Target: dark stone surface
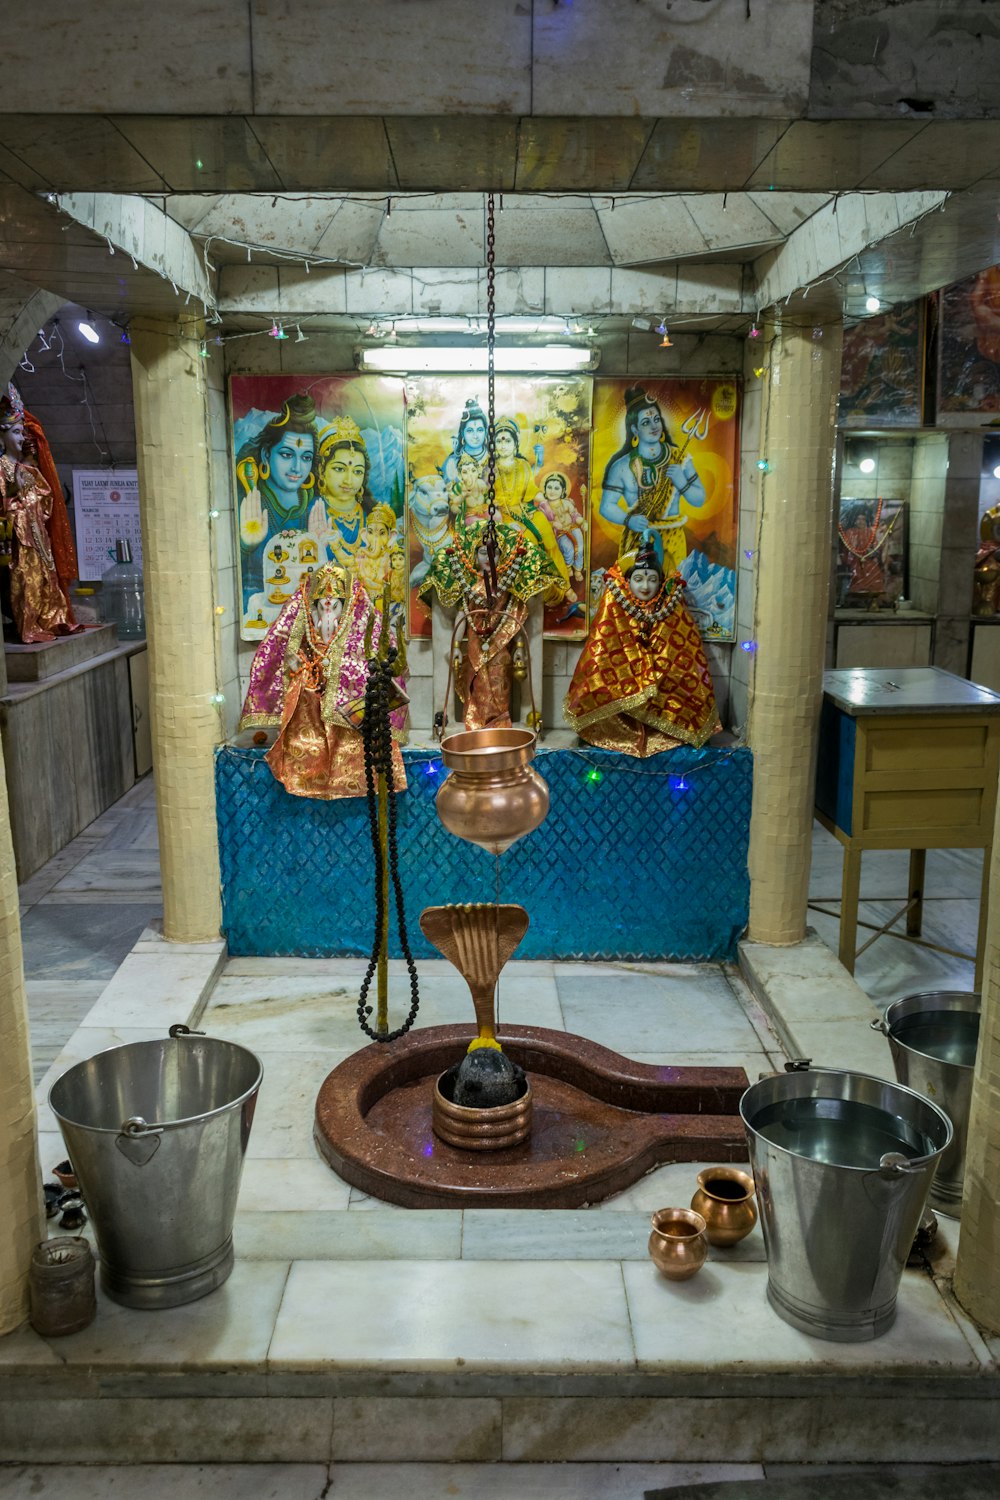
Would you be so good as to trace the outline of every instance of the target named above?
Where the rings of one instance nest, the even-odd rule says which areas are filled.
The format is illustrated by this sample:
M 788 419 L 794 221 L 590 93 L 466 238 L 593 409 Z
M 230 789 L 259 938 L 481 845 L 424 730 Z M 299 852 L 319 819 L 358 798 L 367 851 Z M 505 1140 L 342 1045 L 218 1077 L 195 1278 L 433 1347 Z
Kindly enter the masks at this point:
M 501 1051 L 488 1047 L 480 1047 L 465 1056 L 458 1068 L 452 1090 L 452 1101 L 457 1105 L 470 1108 L 489 1108 L 513 1103 L 524 1091 L 524 1073 Z
M 46 902 L 33 906 L 22 919 L 26 979 L 110 980 L 152 918 L 162 915 L 162 900 L 149 903 L 138 901 L 103 902 L 99 900 L 71 903 Z

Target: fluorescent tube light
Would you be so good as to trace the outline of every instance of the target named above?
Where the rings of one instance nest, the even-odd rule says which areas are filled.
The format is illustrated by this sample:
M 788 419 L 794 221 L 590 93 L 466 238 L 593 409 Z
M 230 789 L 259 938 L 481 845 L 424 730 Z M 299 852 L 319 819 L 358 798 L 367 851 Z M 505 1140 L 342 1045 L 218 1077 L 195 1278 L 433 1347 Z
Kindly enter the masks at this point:
M 487 350 L 485 346 L 397 346 L 360 349 L 357 354 L 358 367 L 363 370 L 415 373 L 444 373 L 487 372 Z M 502 347 L 495 350 L 494 368 L 500 372 L 516 372 L 539 371 L 562 372 L 595 369 L 597 364 L 597 351 L 590 348 L 561 345 L 534 347 Z
M 78 330 L 89 343 L 96 344 L 100 342 L 100 335 L 91 322 L 83 320 L 78 322 Z

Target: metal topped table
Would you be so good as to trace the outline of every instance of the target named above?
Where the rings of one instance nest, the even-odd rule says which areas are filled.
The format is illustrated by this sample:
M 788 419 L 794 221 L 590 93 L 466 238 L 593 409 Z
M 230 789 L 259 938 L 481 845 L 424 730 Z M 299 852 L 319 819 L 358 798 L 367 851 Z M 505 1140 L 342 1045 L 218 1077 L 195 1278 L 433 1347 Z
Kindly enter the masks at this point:
M 905 916 L 907 937 L 920 940 L 927 848 L 981 848 L 985 851 L 976 960 L 976 985 L 980 984 L 985 937 L 989 869 L 1000 758 L 1000 695 L 937 667 L 837 670 L 825 672 L 816 789 L 816 817 L 844 846 L 839 957 L 851 973 L 855 966 L 862 853 L 867 849 L 910 849 L 909 886 L 906 904 L 864 947 Z

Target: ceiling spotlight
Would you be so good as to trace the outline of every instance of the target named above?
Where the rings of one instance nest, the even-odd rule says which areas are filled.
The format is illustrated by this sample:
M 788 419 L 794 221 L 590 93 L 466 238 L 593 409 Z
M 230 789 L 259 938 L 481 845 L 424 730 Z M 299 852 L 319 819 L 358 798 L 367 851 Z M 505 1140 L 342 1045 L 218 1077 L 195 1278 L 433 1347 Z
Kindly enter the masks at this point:
M 873 473 L 876 467 L 876 463 L 874 459 L 870 457 L 866 457 L 860 461 L 859 466 L 860 472 L 867 474 Z
M 866 310 L 870 313 L 875 313 L 879 311 L 881 306 L 880 298 L 870 294 L 866 299 L 865 304 Z
M 658 347 L 665 348 L 673 347 L 672 341 L 665 326 L 663 329 L 663 336 Z
M 91 321 L 81 320 L 77 324 L 79 332 L 89 343 L 97 345 L 100 341 L 100 335 Z
M 1000 465 L 993 468 L 993 476 L 998 479 L 1000 479 Z

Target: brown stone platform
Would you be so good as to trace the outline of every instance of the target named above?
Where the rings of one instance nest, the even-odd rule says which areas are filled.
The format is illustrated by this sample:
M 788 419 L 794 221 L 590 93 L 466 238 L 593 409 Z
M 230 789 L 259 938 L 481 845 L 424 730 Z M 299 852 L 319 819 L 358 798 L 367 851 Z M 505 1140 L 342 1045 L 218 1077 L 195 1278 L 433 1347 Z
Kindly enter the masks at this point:
M 671 1067 L 642 1065 L 583 1038 L 551 1029 L 508 1026 L 498 1034 L 505 1052 L 530 1074 L 535 1104 L 531 1140 L 511 1151 L 464 1153 L 440 1141 L 431 1131 L 431 1099 L 436 1078 L 463 1055 L 473 1032 L 465 1024 L 423 1028 L 392 1044 L 371 1044 L 332 1070 L 317 1096 L 314 1138 L 321 1155 L 344 1180 L 373 1196 L 408 1207 L 574 1208 L 598 1202 L 624 1189 L 660 1163 L 679 1161 L 721 1162 L 748 1159 L 738 1102 L 749 1081 L 742 1068 Z

